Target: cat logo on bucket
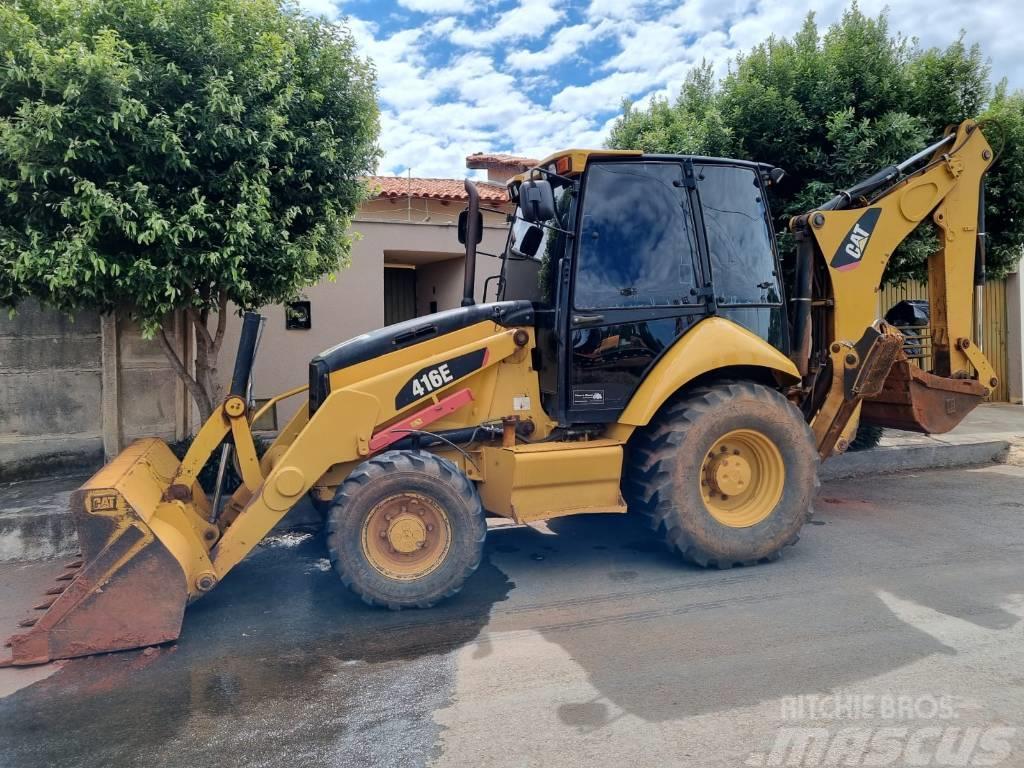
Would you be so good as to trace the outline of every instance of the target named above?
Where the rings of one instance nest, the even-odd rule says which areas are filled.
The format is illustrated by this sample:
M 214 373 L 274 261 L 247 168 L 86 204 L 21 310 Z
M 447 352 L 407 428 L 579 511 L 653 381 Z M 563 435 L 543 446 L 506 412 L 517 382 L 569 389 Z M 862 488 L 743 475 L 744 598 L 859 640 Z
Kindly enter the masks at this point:
M 835 270 L 846 271 L 855 268 L 860 264 L 871 236 L 880 216 L 881 208 L 875 207 L 864 212 L 854 224 L 841 243 L 831 260 L 830 264 Z

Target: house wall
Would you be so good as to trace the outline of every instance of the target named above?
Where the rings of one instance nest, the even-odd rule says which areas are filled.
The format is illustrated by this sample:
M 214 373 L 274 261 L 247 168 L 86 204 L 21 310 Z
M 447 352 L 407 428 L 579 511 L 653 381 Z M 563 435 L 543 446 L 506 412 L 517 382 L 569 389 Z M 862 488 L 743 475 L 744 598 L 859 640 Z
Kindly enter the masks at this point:
M 430 313 L 430 303 L 436 300 L 438 310 L 460 306 L 464 284 L 464 256 L 451 259 L 434 262 L 417 267 L 416 272 L 416 289 L 417 315 L 425 315 Z M 490 293 L 493 297 L 493 281 Z
M 420 254 L 429 261 L 417 264 L 417 303 L 420 314 L 427 314 L 430 300 L 437 300 L 439 310 L 458 307 L 462 298 L 464 254 L 453 223 L 410 223 L 400 218 L 365 218 L 361 215 L 352 228 L 361 236 L 353 244 L 350 266 L 338 274 L 334 282 L 325 279 L 302 294 L 311 304 L 312 326 L 310 330 L 290 330 L 285 328 L 285 310 L 283 306 L 267 306 L 258 311 L 267 318 L 253 371 L 253 396 L 260 400 L 307 383 L 309 361 L 322 351 L 360 334 L 382 327 L 384 323 L 383 294 L 383 277 L 386 254 L 397 263 L 416 262 Z M 219 366 L 222 387 L 226 390 L 229 385 L 241 319 L 233 313 L 229 321 Z M 491 215 L 486 219 L 481 250 L 496 252 L 505 246 L 506 227 L 503 215 Z M 485 279 L 501 268 L 497 259 L 479 256 L 475 278 L 477 300 L 481 299 Z M 281 427 L 302 403 L 303 398 L 298 396 L 278 406 L 278 423 Z M 421 201 L 435 204 L 424 211 L 448 210 L 434 201 Z M 452 206 L 456 218 L 462 206 Z M 492 280 L 489 294 L 493 301 L 494 284 Z

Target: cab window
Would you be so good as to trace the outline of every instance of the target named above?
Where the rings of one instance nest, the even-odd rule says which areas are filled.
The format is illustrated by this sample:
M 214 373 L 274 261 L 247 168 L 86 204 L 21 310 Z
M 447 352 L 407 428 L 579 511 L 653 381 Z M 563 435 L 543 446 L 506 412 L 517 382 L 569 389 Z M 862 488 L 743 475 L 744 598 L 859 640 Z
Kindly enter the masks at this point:
M 750 168 L 713 164 L 695 165 L 698 181 L 697 187 L 703 215 L 715 294 L 720 304 L 779 304 L 781 300 L 775 257 L 762 188 L 754 171 Z
M 593 164 L 588 170 L 583 197 L 573 304 L 579 309 L 631 308 L 649 306 L 670 306 L 694 303 L 696 241 L 679 163 L 662 162 L 617 162 Z

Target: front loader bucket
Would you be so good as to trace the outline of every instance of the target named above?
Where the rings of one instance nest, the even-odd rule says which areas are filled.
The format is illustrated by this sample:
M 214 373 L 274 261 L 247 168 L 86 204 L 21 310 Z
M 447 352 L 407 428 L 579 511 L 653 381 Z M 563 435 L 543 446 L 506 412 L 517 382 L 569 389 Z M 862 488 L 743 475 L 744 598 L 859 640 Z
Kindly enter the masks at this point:
M 210 536 L 200 511 L 205 511 L 206 499 L 196 486 L 191 504 L 163 499 L 179 463 L 161 439 L 145 439 L 132 444 L 72 495 L 71 504 L 83 556 L 70 564 L 35 609 L 36 615 L 20 623 L 28 631 L 10 637 L 11 658 L 0 661 L 0 666 L 34 664 L 98 653 L 142 647 L 174 640 L 179 636 L 191 575 L 208 562 L 204 534 Z

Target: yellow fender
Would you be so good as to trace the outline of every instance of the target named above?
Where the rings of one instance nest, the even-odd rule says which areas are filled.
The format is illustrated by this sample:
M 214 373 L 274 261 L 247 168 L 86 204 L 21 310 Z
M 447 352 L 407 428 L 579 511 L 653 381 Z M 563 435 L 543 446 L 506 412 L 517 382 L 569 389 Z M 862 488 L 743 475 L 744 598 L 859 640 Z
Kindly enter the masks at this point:
M 618 421 L 621 425 L 645 426 L 666 401 L 683 386 L 706 373 L 731 366 L 758 367 L 771 371 L 782 384 L 794 384 L 800 381 L 799 373 L 792 361 L 760 337 L 732 321 L 719 317 L 711 317 L 700 322 L 669 349 L 646 376 Z

